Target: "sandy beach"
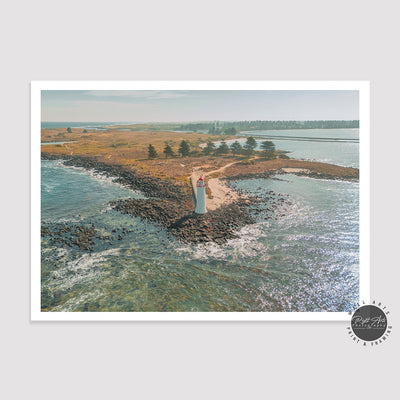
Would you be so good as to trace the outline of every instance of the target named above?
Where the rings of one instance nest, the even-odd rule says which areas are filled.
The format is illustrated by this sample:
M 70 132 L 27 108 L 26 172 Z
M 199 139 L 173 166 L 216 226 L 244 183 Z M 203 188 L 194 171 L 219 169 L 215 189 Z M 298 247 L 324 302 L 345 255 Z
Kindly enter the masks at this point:
M 196 195 L 196 183 L 202 174 L 206 178 L 208 189 L 209 187 L 209 194 L 206 201 L 206 205 L 208 211 L 214 210 L 224 205 L 228 205 L 239 199 L 238 193 L 227 186 L 221 179 L 217 178 L 211 178 L 207 179 L 210 174 L 206 173 L 201 170 L 194 170 L 190 178 L 195 195 Z

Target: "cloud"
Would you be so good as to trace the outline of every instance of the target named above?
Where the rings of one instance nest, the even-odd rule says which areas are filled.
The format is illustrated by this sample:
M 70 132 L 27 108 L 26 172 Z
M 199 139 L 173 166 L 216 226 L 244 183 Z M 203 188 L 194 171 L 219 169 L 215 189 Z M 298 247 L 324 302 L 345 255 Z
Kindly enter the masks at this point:
M 187 93 L 180 91 L 157 91 L 139 90 L 135 91 L 127 90 L 93 90 L 86 93 L 88 95 L 100 97 L 119 97 L 132 98 L 139 99 L 137 98 L 150 99 L 168 99 L 179 98 L 187 96 Z

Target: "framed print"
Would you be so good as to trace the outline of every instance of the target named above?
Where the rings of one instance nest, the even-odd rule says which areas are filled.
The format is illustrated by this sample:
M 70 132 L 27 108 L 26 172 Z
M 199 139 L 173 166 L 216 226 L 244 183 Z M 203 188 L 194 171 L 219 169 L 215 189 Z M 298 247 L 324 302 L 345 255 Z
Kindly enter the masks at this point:
M 290 81 L 282 82 L 234 81 L 66 82 L 31 82 L 31 99 L 31 319 L 48 321 L 71 320 L 83 321 L 106 320 L 244 320 L 249 321 L 286 320 L 345 321 L 361 300 L 369 302 L 369 83 L 358 81 Z

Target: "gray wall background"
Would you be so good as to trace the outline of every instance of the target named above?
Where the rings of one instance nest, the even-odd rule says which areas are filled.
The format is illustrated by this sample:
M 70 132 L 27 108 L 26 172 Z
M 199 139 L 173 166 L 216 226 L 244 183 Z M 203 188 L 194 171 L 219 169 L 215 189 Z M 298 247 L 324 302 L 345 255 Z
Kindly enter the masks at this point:
M 1 77 L 1 208 L 2 212 L 0 301 L 2 313 L 1 369 L 0 397 L 7 399 L 114 399 L 295 398 L 383 398 L 396 393 L 394 361 L 398 357 L 400 329 L 397 286 L 399 280 L 398 243 L 398 192 L 399 104 L 398 7 L 395 1 L 279 1 L 171 1 L 123 2 L 80 1 L 56 2 L 39 0 L 4 3 L 0 28 L 2 46 Z M 371 80 L 371 229 L 372 297 L 385 303 L 392 311 L 390 320 L 395 328 L 388 342 L 373 349 L 364 349 L 347 338 L 346 323 L 30 323 L 29 318 L 29 216 L 29 171 L 30 109 L 29 84 L 31 80 Z

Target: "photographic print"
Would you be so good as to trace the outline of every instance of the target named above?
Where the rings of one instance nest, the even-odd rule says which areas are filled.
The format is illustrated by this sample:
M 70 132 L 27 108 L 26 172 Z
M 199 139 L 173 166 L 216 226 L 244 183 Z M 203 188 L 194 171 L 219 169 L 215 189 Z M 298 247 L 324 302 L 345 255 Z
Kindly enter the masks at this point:
M 369 83 L 365 82 L 32 82 L 32 319 L 37 320 L 327 320 L 345 320 L 361 299 L 369 299 Z

